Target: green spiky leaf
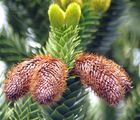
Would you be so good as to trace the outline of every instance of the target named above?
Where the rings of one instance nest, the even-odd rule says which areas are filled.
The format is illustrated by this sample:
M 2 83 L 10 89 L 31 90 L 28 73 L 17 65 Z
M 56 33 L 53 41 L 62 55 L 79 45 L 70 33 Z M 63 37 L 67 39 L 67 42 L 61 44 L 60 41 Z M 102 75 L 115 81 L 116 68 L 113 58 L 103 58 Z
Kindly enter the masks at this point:
M 30 49 L 28 52 L 26 48 L 26 44 L 25 40 L 24 40 L 18 37 L 20 36 L 16 35 L 13 35 L 13 34 L 11 31 L 8 36 L 8 34 L 5 34 L 7 33 L 3 31 L 3 32 L 0 33 L 0 59 L 8 63 L 9 64 L 16 63 L 24 58 L 28 57 L 31 54 Z

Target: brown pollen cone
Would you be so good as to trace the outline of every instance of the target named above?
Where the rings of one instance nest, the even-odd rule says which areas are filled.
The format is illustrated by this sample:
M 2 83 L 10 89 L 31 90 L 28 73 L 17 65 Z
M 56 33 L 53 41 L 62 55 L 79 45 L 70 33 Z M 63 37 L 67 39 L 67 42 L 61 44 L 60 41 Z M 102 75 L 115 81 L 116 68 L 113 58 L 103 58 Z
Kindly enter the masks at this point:
M 6 95 L 6 97 L 7 99 L 12 101 L 16 100 L 26 94 L 29 90 L 29 84 L 34 72 L 34 70 L 38 65 L 43 58 L 41 57 L 43 56 L 37 56 L 32 59 L 26 60 L 13 67 L 11 71 L 9 72 L 8 73 L 7 78 L 5 82 L 4 91 Z
M 66 85 L 67 72 L 67 68 L 65 64 L 61 61 L 59 59 L 53 58 L 49 56 L 48 56 L 42 64 L 35 72 L 32 80 L 31 81 L 30 87 L 31 93 L 33 97 L 33 99 L 40 103 L 41 104 L 51 104 L 53 102 L 57 101 L 62 95 L 65 89 Z
M 82 53 L 84 54 L 79 55 L 77 59 L 76 60 L 74 68 L 76 73 L 80 75 L 82 83 L 86 86 L 91 88 L 96 94 L 102 98 L 108 103 L 113 106 L 117 105 L 121 99 L 122 99 L 126 92 L 130 90 L 131 88 L 131 83 L 128 77 L 128 75 L 122 67 L 121 67 L 111 60 L 105 58 L 105 57 L 94 54 L 86 54 Z

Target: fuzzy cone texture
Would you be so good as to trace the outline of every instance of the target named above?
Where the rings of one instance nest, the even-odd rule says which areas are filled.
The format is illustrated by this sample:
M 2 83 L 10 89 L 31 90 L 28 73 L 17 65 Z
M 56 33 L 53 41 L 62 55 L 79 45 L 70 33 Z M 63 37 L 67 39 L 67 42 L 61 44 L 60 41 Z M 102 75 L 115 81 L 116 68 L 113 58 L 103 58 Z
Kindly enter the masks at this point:
M 6 93 L 6 98 L 12 101 L 16 100 L 24 95 L 29 91 L 29 87 L 30 81 L 33 75 L 34 71 L 34 69 L 38 66 L 40 62 L 43 58 L 39 56 L 37 56 L 32 59 L 26 60 L 24 62 L 17 64 L 19 65 L 14 66 L 10 72 L 8 72 L 7 78 L 5 82 L 4 92 Z
M 123 68 L 118 65 L 111 60 L 105 58 L 105 57 L 94 54 L 80 54 L 76 60 L 74 69 L 76 73 L 80 75 L 82 83 L 86 86 L 91 87 L 91 88 L 97 95 L 101 97 L 108 103 L 113 106 L 117 105 L 121 99 L 122 99 L 126 92 L 130 90 L 131 88 L 131 83 L 129 79 L 128 75 Z
M 62 95 L 65 89 L 66 85 L 67 70 L 66 66 L 63 62 L 58 59 L 52 58 L 49 55 L 48 58 L 46 58 L 43 64 L 36 70 L 32 80 L 31 81 L 30 87 L 32 96 L 33 96 L 34 100 L 38 101 L 41 104 L 51 104 L 53 102 L 57 101 Z

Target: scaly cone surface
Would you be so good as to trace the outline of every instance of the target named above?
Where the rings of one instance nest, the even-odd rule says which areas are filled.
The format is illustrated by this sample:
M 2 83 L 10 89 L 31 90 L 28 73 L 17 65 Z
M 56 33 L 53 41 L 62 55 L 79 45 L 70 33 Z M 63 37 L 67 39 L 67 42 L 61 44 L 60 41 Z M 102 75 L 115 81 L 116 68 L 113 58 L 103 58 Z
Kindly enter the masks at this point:
M 83 85 L 90 87 L 91 87 L 91 89 L 95 91 L 95 93 L 102 98 L 111 105 L 114 106 L 118 104 L 125 94 L 125 93 L 131 89 L 131 83 L 129 79 L 127 74 L 124 69 L 117 64 L 111 60 L 105 58 L 105 57 L 94 54 L 81 54 L 77 59 L 75 63 L 75 72 L 76 72 L 80 75 Z

